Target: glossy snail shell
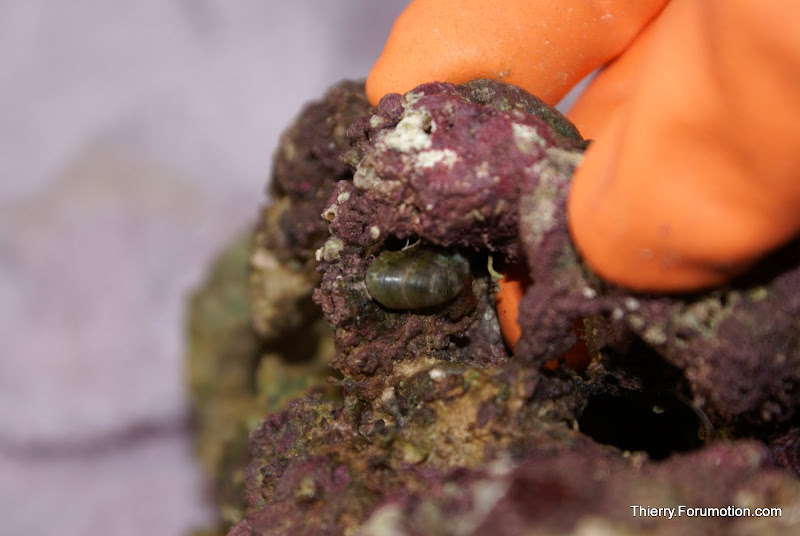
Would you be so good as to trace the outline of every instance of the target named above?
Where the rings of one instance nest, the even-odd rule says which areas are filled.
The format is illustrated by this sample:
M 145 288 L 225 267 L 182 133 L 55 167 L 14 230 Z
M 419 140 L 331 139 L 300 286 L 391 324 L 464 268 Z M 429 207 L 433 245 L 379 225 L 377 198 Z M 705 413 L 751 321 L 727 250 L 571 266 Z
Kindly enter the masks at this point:
M 386 251 L 380 254 L 367 270 L 366 279 L 367 288 L 372 298 L 389 309 L 414 309 L 437 306 L 445 303 L 457 296 L 470 280 L 470 265 L 466 258 L 459 253 L 442 249 L 420 246 L 414 246 L 398 251 Z

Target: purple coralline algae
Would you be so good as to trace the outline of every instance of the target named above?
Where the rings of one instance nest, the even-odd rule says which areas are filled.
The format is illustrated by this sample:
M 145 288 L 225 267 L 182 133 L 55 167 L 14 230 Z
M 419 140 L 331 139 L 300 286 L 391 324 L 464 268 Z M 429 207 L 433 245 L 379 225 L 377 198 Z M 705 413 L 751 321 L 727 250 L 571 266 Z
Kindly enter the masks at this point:
M 669 534 L 739 534 L 800 532 L 799 430 L 800 388 L 800 248 L 792 243 L 728 286 L 700 294 L 663 296 L 636 293 L 602 282 L 574 251 L 566 223 L 565 204 L 572 175 L 588 144 L 561 114 L 517 87 L 481 79 L 462 85 L 427 83 L 403 95 L 386 95 L 375 109 L 353 113 L 364 105 L 362 86 L 342 85 L 307 110 L 284 137 L 275 162 L 275 203 L 265 209 L 256 236 L 251 289 L 255 330 L 268 340 L 302 338 L 302 328 L 323 318 L 333 331 L 332 384 L 340 395 L 300 394 L 284 410 L 268 412 L 250 436 L 250 460 L 244 473 L 247 514 L 228 532 L 232 536 L 276 535 Z M 521 338 L 513 354 L 503 343 L 495 309 L 498 269 L 523 266 L 532 281 L 520 304 Z M 551 364 L 581 337 L 592 361 L 582 374 Z M 781 516 L 747 517 L 742 511 L 775 507 Z M 293 291 L 278 291 L 284 281 L 295 281 Z M 718 508 L 714 516 L 703 515 L 703 508 Z

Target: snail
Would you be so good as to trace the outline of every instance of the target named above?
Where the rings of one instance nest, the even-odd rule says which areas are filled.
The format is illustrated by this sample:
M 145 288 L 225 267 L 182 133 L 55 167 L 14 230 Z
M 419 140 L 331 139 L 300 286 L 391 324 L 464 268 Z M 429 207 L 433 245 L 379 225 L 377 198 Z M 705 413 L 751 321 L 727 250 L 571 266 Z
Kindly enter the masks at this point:
M 457 296 L 469 282 L 471 273 L 468 260 L 458 252 L 422 246 L 416 244 L 399 251 L 384 251 L 369 267 L 366 274 L 366 286 L 373 299 L 385 307 L 392 309 L 417 309 L 442 305 Z

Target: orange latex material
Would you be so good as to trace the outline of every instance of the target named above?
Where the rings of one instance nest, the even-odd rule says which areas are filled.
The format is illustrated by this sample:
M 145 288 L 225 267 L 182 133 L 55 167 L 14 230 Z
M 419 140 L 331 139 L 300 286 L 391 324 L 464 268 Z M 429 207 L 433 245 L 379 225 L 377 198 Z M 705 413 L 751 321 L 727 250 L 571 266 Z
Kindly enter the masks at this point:
M 504 275 L 500 282 L 500 288 L 495 296 L 497 313 L 504 340 L 509 349 L 513 352 L 521 335 L 521 331 L 518 321 L 520 301 L 526 289 L 532 283 L 526 267 L 519 265 L 511 265 L 504 270 Z M 543 365 L 545 370 L 556 371 L 561 361 L 572 369 L 582 373 L 591 361 L 586 343 L 582 336 L 583 323 L 580 318 L 573 321 L 573 327 L 578 337 L 577 343 L 561 357 L 552 359 Z
M 369 74 L 366 86 L 367 96 L 374 106 L 384 94 L 391 92 L 404 93 L 424 82 L 441 81 L 461 83 L 477 78 L 499 79 L 523 87 L 549 104 L 554 104 L 576 83 L 593 70 L 621 52 L 642 28 L 660 9 L 667 0 L 521 0 L 492 3 L 485 0 L 414 0 L 397 19 L 381 55 Z
M 520 299 L 531 282 L 526 266 L 514 265 L 503 270 L 503 277 L 499 283 L 499 289 L 495 296 L 496 309 L 501 330 L 505 342 L 509 349 L 513 352 L 521 335 L 521 331 L 518 322 Z
M 684 291 L 720 284 L 742 272 L 769 251 L 795 237 L 800 229 L 800 37 L 796 22 L 800 19 L 800 4 L 787 0 L 762 3 L 745 0 L 673 0 L 629 49 L 594 80 L 570 114 L 584 135 L 596 138 L 574 178 L 568 203 L 570 230 L 580 253 L 602 277 L 624 286 L 651 291 Z
M 584 324 L 583 319 L 578 318 L 573 320 L 573 328 L 578 338 L 577 341 L 560 359 L 568 367 L 576 371 L 581 372 L 585 371 L 591 361 L 584 333 Z
M 667 291 L 693 290 L 726 282 L 767 252 L 795 237 L 800 229 L 800 159 L 797 147 L 800 121 L 800 32 L 796 28 L 800 7 L 794 0 L 755 2 L 748 0 L 673 0 L 659 13 L 666 1 L 563 0 L 509 1 L 494 5 L 478 0 L 416 0 L 398 19 L 384 51 L 369 76 L 366 89 L 373 105 L 386 92 L 404 92 L 421 83 L 437 80 L 457 83 L 480 77 L 501 78 L 554 103 L 583 75 L 618 55 L 589 86 L 569 115 L 584 135 L 595 140 L 575 176 L 568 202 L 569 229 L 581 254 L 600 275 L 616 283 L 640 290 Z M 519 288 L 501 282 L 500 316 L 506 338 L 514 340 Z

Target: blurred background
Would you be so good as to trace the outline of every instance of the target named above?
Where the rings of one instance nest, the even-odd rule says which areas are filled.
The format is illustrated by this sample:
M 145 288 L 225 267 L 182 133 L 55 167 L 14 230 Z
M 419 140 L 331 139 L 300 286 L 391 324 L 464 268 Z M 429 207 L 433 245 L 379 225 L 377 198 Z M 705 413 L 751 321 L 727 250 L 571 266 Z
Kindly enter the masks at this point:
M 53 2 L 0 0 L 0 533 L 29 535 L 182 535 L 213 520 L 205 476 L 192 457 L 185 376 L 185 312 L 187 296 L 203 281 L 212 259 L 233 237 L 255 224 L 279 135 L 306 102 L 320 98 L 328 87 L 344 78 L 363 78 L 379 54 L 393 21 L 407 0 L 266 1 L 166 0 Z
M 321 97 L 325 89 L 342 78 L 361 78 L 368 72 L 405 0 L 270 1 L 166 0 L 57 2 L 0 0 L 0 451 L 0 533 L 30 535 L 179 535 L 212 521 L 203 474 L 192 459 L 184 373 L 184 311 L 187 295 L 202 281 L 211 259 L 233 236 L 254 223 L 264 192 L 278 136 L 305 102 Z

